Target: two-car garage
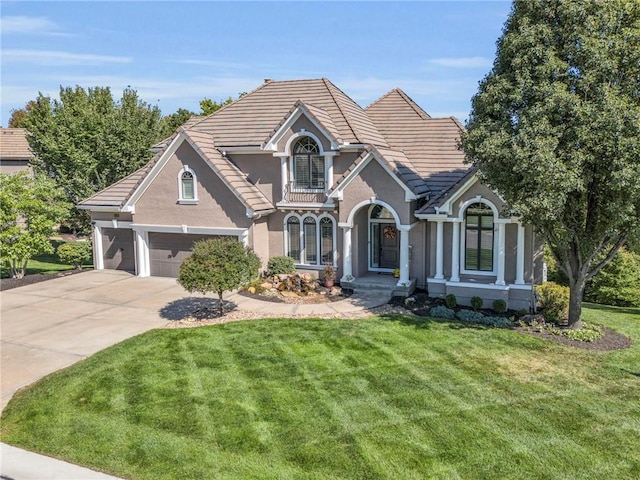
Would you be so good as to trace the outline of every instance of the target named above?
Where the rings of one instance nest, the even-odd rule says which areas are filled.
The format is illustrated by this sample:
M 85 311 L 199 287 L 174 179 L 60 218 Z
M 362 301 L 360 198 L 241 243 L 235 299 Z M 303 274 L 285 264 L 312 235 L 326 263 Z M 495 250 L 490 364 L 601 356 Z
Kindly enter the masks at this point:
M 224 229 L 221 235 L 209 234 L 199 232 L 187 233 L 148 231 L 136 231 L 135 227 L 128 224 L 124 226 L 124 222 L 119 222 L 118 228 L 108 227 L 104 224 L 96 226 L 96 237 L 101 239 L 100 245 L 96 245 L 95 255 L 103 261 L 96 261 L 96 268 L 123 270 L 134 272 L 139 275 L 148 276 L 177 277 L 181 263 L 189 255 L 194 244 L 199 241 L 212 238 L 242 238 L 245 229 Z

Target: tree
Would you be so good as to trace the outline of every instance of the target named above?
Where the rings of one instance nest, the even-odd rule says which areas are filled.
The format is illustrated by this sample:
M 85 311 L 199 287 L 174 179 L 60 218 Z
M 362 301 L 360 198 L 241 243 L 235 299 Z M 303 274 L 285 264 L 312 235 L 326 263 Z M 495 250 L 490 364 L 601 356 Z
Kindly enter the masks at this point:
M 29 113 L 35 104 L 35 101 L 31 100 L 32 101 L 27 102 L 24 108 L 20 109 L 15 109 L 11 110 L 11 115 L 8 122 L 8 128 L 24 128 L 26 119 Z
M 229 97 L 225 100 L 221 100 L 218 102 L 214 101 L 209 98 L 205 98 L 199 102 L 201 109 L 201 115 L 209 115 L 215 112 L 225 106 L 233 102 L 234 101 L 232 97 Z
M 640 2 L 632 0 L 516 0 L 497 45 L 497 54 L 492 70 L 480 83 L 478 93 L 473 97 L 471 115 L 462 142 L 468 161 L 478 167 L 481 178 L 499 193 L 516 213 L 533 225 L 547 243 L 560 268 L 568 276 L 570 289 L 569 324 L 576 329 L 581 326 L 581 303 L 586 282 L 611 260 L 629 237 L 638 235 L 640 220 L 640 31 Z
M 205 295 L 210 292 L 218 292 L 220 314 L 224 314 L 223 293 L 229 291 L 243 287 L 257 277 L 261 264 L 260 260 L 252 250 L 234 239 L 224 238 L 215 238 L 195 243 L 191 254 L 181 264 L 177 280 L 179 284 L 189 292 L 197 291 Z
M 191 117 L 196 115 L 195 113 L 183 108 L 179 108 L 176 112 L 171 114 L 167 115 L 161 119 L 161 137 L 168 137 L 172 135 L 178 128 L 188 121 Z
M 9 271 L 12 278 L 22 278 L 26 271 L 28 260 L 34 256 L 46 253 L 53 253 L 53 248 L 49 239 L 57 225 L 68 215 L 70 205 L 65 200 L 64 192 L 58 187 L 52 179 L 39 175 L 32 177 L 25 172 L 21 172 L 13 175 L 0 174 L 0 258 Z
M 152 154 L 149 148 L 162 138 L 159 109 L 142 102 L 134 90 L 126 88 L 119 102 L 115 102 L 109 88 L 96 87 L 86 90 L 78 86 L 60 88 L 60 100 L 40 94 L 28 113 L 24 125 L 29 131 L 28 141 L 35 156 L 35 168 L 53 178 L 64 190 L 70 203 L 76 204 L 141 167 L 150 160 Z M 73 217 L 83 222 L 84 227 L 88 229 L 88 218 L 85 213 L 74 209 Z

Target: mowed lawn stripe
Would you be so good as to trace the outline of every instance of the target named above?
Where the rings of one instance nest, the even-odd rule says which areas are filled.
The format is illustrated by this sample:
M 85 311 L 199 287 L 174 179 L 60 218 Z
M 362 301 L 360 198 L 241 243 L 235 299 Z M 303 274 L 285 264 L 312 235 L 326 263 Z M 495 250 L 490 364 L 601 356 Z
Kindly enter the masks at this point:
M 637 366 L 640 319 L 635 310 L 617 315 L 615 310 L 605 312 L 637 342 L 629 350 L 618 352 L 587 352 L 509 331 L 398 316 L 352 320 L 265 320 L 240 322 L 194 329 L 153 331 L 108 349 L 16 395 L 2 414 L 3 440 L 128 478 L 293 478 L 297 479 L 434 478 L 517 478 L 634 479 L 640 477 L 640 400 Z

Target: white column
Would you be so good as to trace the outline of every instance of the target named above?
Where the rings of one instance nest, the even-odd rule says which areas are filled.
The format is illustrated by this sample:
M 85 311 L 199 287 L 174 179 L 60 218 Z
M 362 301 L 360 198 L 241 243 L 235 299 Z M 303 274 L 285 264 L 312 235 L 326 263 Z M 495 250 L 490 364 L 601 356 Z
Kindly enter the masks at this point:
M 288 161 L 287 157 L 282 157 L 280 158 L 281 162 L 281 174 L 282 196 L 282 201 L 285 201 L 285 197 L 287 186 L 288 181 L 287 174 L 287 161 Z
M 516 275 L 515 284 L 524 284 L 524 226 L 518 222 L 517 227 L 517 238 L 516 261 Z
M 399 225 L 398 229 L 400 232 L 400 274 L 399 279 L 397 285 L 402 286 L 408 284 L 409 280 L 409 235 L 410 225 Z
M 340 280 L 346 282 L 351 280 L 353 276 L 352 263 L 352 249 L 351 234 L 352 228 L 348 225 L 339 225 L 343 230 L 343 244 L 342 248 L 343 268 L 343 276 Z
M 452 282 L 459 282 L 460 280 L 459 276 L 460 264 L 460 231 L 461 219 L 452 219 L 452 229 L 453 227 L 452 237 L 451 268 L 452 268 L 450 280 Z
M 136 238 L 136 250 L 137 270 L 138 276 L 142 277 L 146 277 L 150 276 L 150 264 L 148 242 L 148 235 L 146 231 L 141 231 L 135 230 Z
M 100 270 L 104 269 L 104 257 L 102 235 L 102 229 L 98 225 L 94 225 L 93 234 L 94 258 L 94 264 L 96 270 Z
M 498 240 L 497 263 L 497 278 L 495 284 L 498 285 L 505 285 L 505 277 L 504 279 L 505 271 L 505 223 L 501 222 L 498 225 Z
M 444 240 L 443 234 L 444 226 L 444 220 L 437 220 L 436 243 L 436 273 L 434 278 L 439 280 L 444 279 L 444 244 L 443 246 Z
M 325 177 L 326 181 L 325 192 L 328 192 L 332 188 L 333 184 L 333 155 L 328 155 L 324 157 L 325 161 Z

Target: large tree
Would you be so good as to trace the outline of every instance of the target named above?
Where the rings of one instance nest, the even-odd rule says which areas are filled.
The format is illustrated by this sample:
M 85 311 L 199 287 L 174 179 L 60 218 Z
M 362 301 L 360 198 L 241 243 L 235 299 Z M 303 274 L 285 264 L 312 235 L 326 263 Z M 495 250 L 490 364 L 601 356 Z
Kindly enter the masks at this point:
M 57 225 L 68 215 L 70 204 L 66 203 L 64 192 L 57 186 L 53 180 L 43 175 L 30 176 L 25 172 L 21 172 L 14 175 L 0 174 L 0 257 L 3 263 L 8 269 L 12 277 L 19 278 L 23 277 L 26 271 L 28 260 L 34 256 L 45 253 L 54 253 L 53 248 L 49 239 Z
M 150 147 L 162 138 L 160 110 L 141 101 L 134 90 L 125 88 L 121 100 L 115 101 L 109 88 L 98 87 L 86 89 L 78 87 L 60 87 L 60 98 L 56 99 L 40 94 L 29 110 L 23 124 L 30 132 L 28 139 L 35 156 L 35 168 L 53 178 L 64 190 L 69 201 L 75 204 L 131 173 L 146 163 L 151 157 Z M 86 221 L 86 215 L 76 210 L 75 217 Z
M 497 54 L 492 70 L 480 83 L 478 93 L 472 98 L 472 111 L 462 145 L 469 161 L 478 167 L 482 179 L 500 193 L 516 214 L 534 226 L 547 243 L 559 266 L 569 279 L 570 293 L 569 324 L 577 329 L 581 324 L 581 303 L 586 282 L 611 260 L 628 238 L 638 235 L 640 220 L 640 3 L 636 0 L 515 0 L 497 47 Z

